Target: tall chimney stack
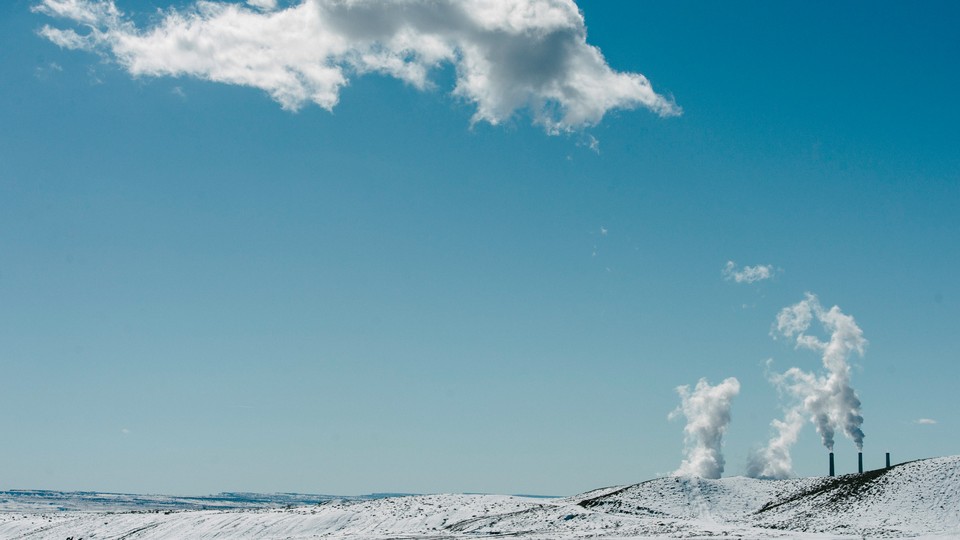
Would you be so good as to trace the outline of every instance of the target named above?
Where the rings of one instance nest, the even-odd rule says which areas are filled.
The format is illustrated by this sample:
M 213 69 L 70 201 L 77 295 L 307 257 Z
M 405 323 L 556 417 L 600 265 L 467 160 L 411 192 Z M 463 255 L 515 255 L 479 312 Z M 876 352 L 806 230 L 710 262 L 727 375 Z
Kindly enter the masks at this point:
M 863 454 L 862 452 L 858 452 L 858 471 L 861 475 L 863 472 Z
M 890 452 L 886 452 L 886 467 L 888 470 L 891 466 L 890 457 Z
M 831 477 L 835 476 L 834 457 L 834 453 L 831 451 L 829 454 L 829 474 Z

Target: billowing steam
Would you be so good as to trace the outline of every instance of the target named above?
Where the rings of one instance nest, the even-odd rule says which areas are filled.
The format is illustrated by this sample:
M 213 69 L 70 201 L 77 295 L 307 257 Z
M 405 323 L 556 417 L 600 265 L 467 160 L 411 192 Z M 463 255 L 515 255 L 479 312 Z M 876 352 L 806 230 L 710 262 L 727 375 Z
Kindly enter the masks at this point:
M 776 433 L 770 440 L 765 447 L 752 453 L 748 458 L 746 473 L 748 477 L 771 479 L 783 479 L 792 476 L 793 472 L 790 449 L 797 440 L 801 429 L 805 421 L 799 408 L 790 409 L 783 420 L 775 419 L 770 423 Z
M 722 438 L 731 419 L 731 409 L 732 399 L 739 393 L 740 383 L 736 378 L 730 377 L 713 387 L 704 379 L 700 379 L 693 391 L 686 385 L 677 387 L 676 391 L 680 395 L 681 405 L 669 415 L 671 419 L 681 414 L 688 420 L 685 429 L 685 457 L 675 474 L 699 476 L 705 478 L 720 478 L 724 470 L 725 462 L 722 453 Z
M 854 351 L 862 356 L 867 342 L 852 316 L 844 314 L 837 305 L 826 311 L 820 304 L 816 296 L 808 293 L 806 299 L 793 306 L 781 310 L 777 318 L 777 332 L 785 337 L 796 338 L 797 347 L 807 348 L 821 353 L 823 364 L 828 373 L 820 376 L 804 372 L 798 368 L 792 368 L 776 379 L 780 385 L 795 396 L 803 400 L 804 409 L 811 415 L 824 444 L 828 449 L 833 450 L 835 430 L 839 428 L 862 449 L 864 435 L 861 429 L 863 418 L 861 414 L 861 402 L 850 385 L 850 368 L 847 360 Z M 814 316 L 831 336 L 827 343 L 806 333 Z
M 847 359 L 854 353 L 862 355 L 867 342 L 852 316 L 844 314 L 837 305 L 825 310 L 815 295 L 807 293 L 805 300 L 781 310 L 777 317 L 774 335 L 795 339 L 797 348 L 806 348 L 820 353 L 826 373 L 816 374 L 794 367 L 781 374 L 775 374 L 770 378 L 781 390 L 795 399 L 797 403 L 788 410 L 783 420 L 775 420 L 772 424 L 776 432 L 765 448 L 757 451 L 749 458 L 747 474 L 756 477 L 783 478 L 792 475 L 790 448 L 796 440 L 805 415 L 813 422 L 826 448 L 832 451 L 838 429 L 853 441 L 861 451 L 863 440 L 861 402 L 850 384 L 850 367 Z M 815 318 L 830 336 L 827 342 L 807 333 Z

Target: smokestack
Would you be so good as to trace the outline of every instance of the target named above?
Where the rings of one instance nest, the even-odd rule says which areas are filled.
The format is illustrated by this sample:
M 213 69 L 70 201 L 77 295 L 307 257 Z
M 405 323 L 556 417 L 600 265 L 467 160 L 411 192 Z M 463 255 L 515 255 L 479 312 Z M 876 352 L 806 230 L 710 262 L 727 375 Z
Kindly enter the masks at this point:
M 886 467 L 888 470 L 891 466 L 890 457 L 890 452 L 886 452 Z
M 829 476 L 833 477 L 834 475 L 835 477 L 834 457 L 834 453 L 830 451 L 829 456 Z
M 858 471 L 861 475 L 863 472 L 863 454 L 862 452 L 858 452 Z

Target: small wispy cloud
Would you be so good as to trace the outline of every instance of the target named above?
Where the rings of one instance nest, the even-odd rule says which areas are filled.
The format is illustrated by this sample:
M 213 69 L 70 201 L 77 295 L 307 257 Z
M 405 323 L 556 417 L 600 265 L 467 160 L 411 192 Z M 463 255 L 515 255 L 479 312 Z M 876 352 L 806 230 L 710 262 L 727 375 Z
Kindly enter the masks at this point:
M 920 418 L 914 421 L 915 424 L 924 425 L 934 425 L 938 423 L 936 420 L 928 418 Z
M 728 261 L 724 267 L 722 273 L 726 280 L 749 284 L 773 278 L 776 273 L 775 267 L 771 265 L 744 266 L 739 269 L 734 261 Z
M 597 124 L 611 110 L 643 107 L 663 116 L 680 115 L 681 110 L 672 99 L 656 92 L 644 74 L 612 70 L 598 48 L 588 44 L 584 16 L 573 0 L 410 0 L 391 2 L 380 0 L 304 0 L 279 3 L 275 0 L 248 0 L 244 3 L 210 0 L 198 0 L 185 6 L 162 8 L 152 26 L 139 27 L 110 0 L 40 0 L 34 11 L 66 20 L 73 28 L 45 25 L 38 34 L 61 47 L 95 52 L 116 62 L 133 76 L 190 77 L 213 82 L 260 88 L 287 110 L 297 110 L 311 102 L 332 111 L 351 78 L 375 73 L 393 77 L 423 91 L 435 88 L 430 74 L 449 64 L 457 76 L 451 94 L 475 106 L 472 121 L 499 125 L 524 110 L 549 134 L 572 132 Z M 594 138 L 585 140 L 590 150 L 600 150 Z
M 121 428 L 120 432 L 124 435 L 128 435 L 132 433 L 132 432 L 130 429 L 126 428 Z
M 53 61 L 49 63 L 35 68 L 34 74 L 38 79 L 42 80 L 46 80 L 52 75 L 63 71 L 63 67 Z
M 592 251 L 591 256 L 596 257 L 601 253 L 601 246 L 605 243 L 605 238 L 608 234 L 608 230 L 605 226 L 601 225 L 599 229 L 599 234 L 600 238 L 595 240 Z
M 600 154 L 600 142 L 597 138 L 590 134 L 582 134 L 581 139 L 577 142 L 577 146 L 589 148 L 588 149 L 598 155 Z

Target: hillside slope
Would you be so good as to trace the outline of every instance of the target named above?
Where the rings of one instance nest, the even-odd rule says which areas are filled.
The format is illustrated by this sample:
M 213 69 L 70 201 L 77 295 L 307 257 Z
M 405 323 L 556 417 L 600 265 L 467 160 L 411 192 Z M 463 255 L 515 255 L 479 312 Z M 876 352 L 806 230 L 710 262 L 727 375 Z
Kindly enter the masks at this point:
M 960 531 L 960 455 L 906 463 L 887 470 L 870 471 L 861 475 L 847 475 L 825 481 L 818 485 L 772 502 L 761 508 L 753 517 L 752 523 L 767 527 L 774 527 L 800 531 L 859 531 L 868 536 L 880 536 L 892 533 L 909 534 Z
M 736 477 L 717 480 L 683 477 L 661 478 L 626 487 L 615 492 L 581 501 L 582 506 L 610 514 L 708 521 L 798 532 L 812 532 L 874 536 L 896 536 L 958 532 L 960 528 L 960 455 L 912 462 L 860 474 L 775 481 Z
M 490 495 L 425 495 L 362 500 L 334 499 L 318 504 L 288 508 L 246 508 L 231 510 L 74 511 L 26 512 L 14 501 L 0 501 L 0 538 L 34 539 L 55 538 L 252 538 L 301 539 L 310 538 L 419 539 L 508 537 L 534 539 L 561 538 L 651 538 L 674 537 L 701 538 L 720 536 L 764 538 L 960 537 L 960 455 L 906 463 L 889 469 L 832 478 L 812 478 L 777 481 L 737 477 L 718 480 L 684 477 L 664 477 L 633 485 L 600 489 L 562 500 Z

